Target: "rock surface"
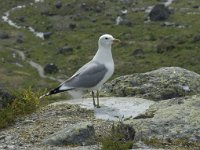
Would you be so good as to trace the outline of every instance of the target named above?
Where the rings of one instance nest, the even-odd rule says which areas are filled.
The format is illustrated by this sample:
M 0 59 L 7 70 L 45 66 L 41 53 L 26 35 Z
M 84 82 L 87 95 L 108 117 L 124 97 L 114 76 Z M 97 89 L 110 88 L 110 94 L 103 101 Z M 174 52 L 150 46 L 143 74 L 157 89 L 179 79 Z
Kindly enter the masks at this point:
M 2 150 L 6 149 L 23 150 L 27 149 L 30 150 L 45 150 L 43 149 L 52 150 L 84 150 L 86 149 L 91 150 L 95 150 L 99 149 L 97 145 L 81 146 L 73 147 L 65 145 L 64 146 L 48 145 L 43 143 L 44 137 L 51 137 L 52 135 L 70 127 L 71 126 L 76 125 L 80 123 L 86 122 L 90 122 L 94 125 L 95 133 L 96 137 L 106 135 L 111 126 L 111 122 L 99 120 L 96 120 L 93 115 L 93 112 L 85 109 L 83 109 L 76 105 L 64 104 L 66 105 L 49 105 L 40 109 L 36 112 L 30 115 L 24 116 L 17 119 L 15 124 L 14 124 L 8 128 L 0 130 L 0 149 Z
M 79 146 L 87 145 L 91 145 L 95 143 L 95 132 L 94 127 L 91 123 L 87 122 L 82 122 L 84 123 L 80 123 L 73 125 L 53 134 L 50 138 L 49 136 L 46 140 L 45 138 L 44 142 L 45 144 L 54 145 L 64 146 L 65 145 L 81 145 Z
M 92 100 L 91 98 L 85 99 L 78 99 L 65 101 L 61 101 L 57 103 L 54 103 L 54 105 L 72 104 L 76 104 L 80 105 L 80 107 L 95 111 L 94 112 L 94 114 L 97 119 L 108 120 L 118 121 L 121 119 L 129 119 L 137 116 L 142 113 L 146 110 L 153 104 L 154 104 L 154 101 L 152 101 L 144 99 L 132 97 L 110 97 L 106 97 L 102 98 L 101 96 L 100 100 L 100 104 L 101 108 L 94 108 L 93 105 Z
M 198 94 L 200 91 L 200 75 L 196 73 L 182 68 L 176 67 L 166 67 L 145 73 L 141 73 L 130 75 L 122 76 L 115 79 L 105 86 L 106 90 L 112 94 L 112 95 L 125 97 L 123 96 L 137 96 L 157 101 L 159 100 L 163 100 L 178 97 L 182 97 L 187 95 L 191 95 Z
M 158 102 L 151 106 L 150 107 L 144 114 L 139 116 L 131 122 L 134 124 L 135 128 L 141 130 L 135 133 L 137 133 L 137 138 L 146 137 L 154 139 L 158 139 L 162 140 L 167 143 L 180 142 L 196 143 L 200 143 L 200 115 L 199 117 L 200 111 L 200 98 L 199 94 L 194 96 L 186 97 L 167 100 Z

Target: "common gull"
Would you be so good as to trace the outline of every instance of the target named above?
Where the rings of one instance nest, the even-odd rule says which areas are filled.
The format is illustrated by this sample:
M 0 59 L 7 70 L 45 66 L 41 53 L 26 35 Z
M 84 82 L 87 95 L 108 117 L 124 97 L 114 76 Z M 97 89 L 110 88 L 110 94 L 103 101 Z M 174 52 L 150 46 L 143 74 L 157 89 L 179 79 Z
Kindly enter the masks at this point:
M 113 43 L 115 42 L 119 42 L 121 41 L 109 34 L 105 34 L 101 36 L 100 37 L 98 41 L 98 49 L 93 59 L 80 68 L 74 75 L 62 83 L 56 88 L 51 90 L 47 93 L 40 97 L 40 98 L 65 91 L 78 89 L 79 90 L 90 90 L 92 91 L 93 105 L 98 108 L 100 107 L 99 102 L 99 91 L 104 83 L 111 77 L 114 71 L 114 61 L 113 61 L 111 48 Z M 97 103 L 97 105 L 95 101 L 95 95 L 94 91 L 96 91 Z

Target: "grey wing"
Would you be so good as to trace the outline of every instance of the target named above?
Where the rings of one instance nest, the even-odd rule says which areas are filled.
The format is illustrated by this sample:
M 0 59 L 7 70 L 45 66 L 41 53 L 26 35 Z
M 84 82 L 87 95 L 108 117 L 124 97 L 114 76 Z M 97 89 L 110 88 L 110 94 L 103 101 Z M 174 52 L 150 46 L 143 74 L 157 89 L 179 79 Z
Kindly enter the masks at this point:
M 75 74 L 68 80 L 63 83 L 60 88 L 64 90 L 70 88 L 90 88 L 96 86 L 104 77 L 108 70 L 107 69 L 105 66 L 105 65 L 95 62 L 91 62 L 85 65 L 87 65 L 87 66 L 79 71 Z
M 70 79 L 72 78 L 81 72 L 85 69 L 86 69 L 89 64 L 93 62 L 91 61 L 89 62 L 84 65 L 79 69 L 78 68 L 78 72 L 77 70 L 72 77 Z

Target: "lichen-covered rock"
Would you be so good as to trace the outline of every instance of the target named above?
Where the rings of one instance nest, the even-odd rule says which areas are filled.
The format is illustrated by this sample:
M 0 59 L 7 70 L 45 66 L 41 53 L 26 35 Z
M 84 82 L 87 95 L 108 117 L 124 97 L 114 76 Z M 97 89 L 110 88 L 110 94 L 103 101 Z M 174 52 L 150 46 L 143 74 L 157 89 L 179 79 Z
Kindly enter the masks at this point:
M 163 142 L 173 143 L 180 142 L 180 144 L 189 143 L 200 143 L 200 95 L 193 95 L 195 96 L 190 96 L 181 98 L 177 98 L 158 102 L 154 104 L 142 115 L 139 115 L 136 120 L 135 118 L 132 122 L 134 125 L 135 129 L 141 130 L 139 132 L 135 132 L 137 133 L 136 138 L 147 137 L 150 139 L 157 139 Z
M 198 94 L 200 91 L 200 75 L 196 73 L 182 68 L 176 67 L 165 67 L 156 70 L 145 73 L 140 73 L 129 75 L 119 77 L 115 79 L 109 83 L 105 85 L 107 91 L 113 95 L 118 96 L 136 96 L 149 99 L 152 100 L 162 100 L 169 99 L 177 97 L 182 97 L 182 96 Z
M 49 137 L 43 141 L 45 144 L 54 145 L 90 145 L 94 144 L 95 140 L 95 132 L 94 127 L 91 123 L 87 122 L 82 122 L 66 128 L 54 134 L 50 137 Z

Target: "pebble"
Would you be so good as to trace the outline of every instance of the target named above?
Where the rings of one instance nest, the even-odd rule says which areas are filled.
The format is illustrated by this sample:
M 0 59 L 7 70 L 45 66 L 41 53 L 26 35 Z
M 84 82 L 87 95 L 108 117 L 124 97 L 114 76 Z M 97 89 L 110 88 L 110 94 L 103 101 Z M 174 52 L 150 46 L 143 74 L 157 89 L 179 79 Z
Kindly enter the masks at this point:
M 5 139 L 6 135 L 1 135 L 0 137 L 0 141 L 1 140 Z
M 12 150 L 17 148 L 14 146 L 16 145 L 8 145 L 7 148 Z
M 22 123 L 26 124 L 30 124 L 36 122 L 32 120 L 26 120 Z
M 12 136 L 6 136 L 5 139 L 7 141 L 13 140 L 15 138 Z

